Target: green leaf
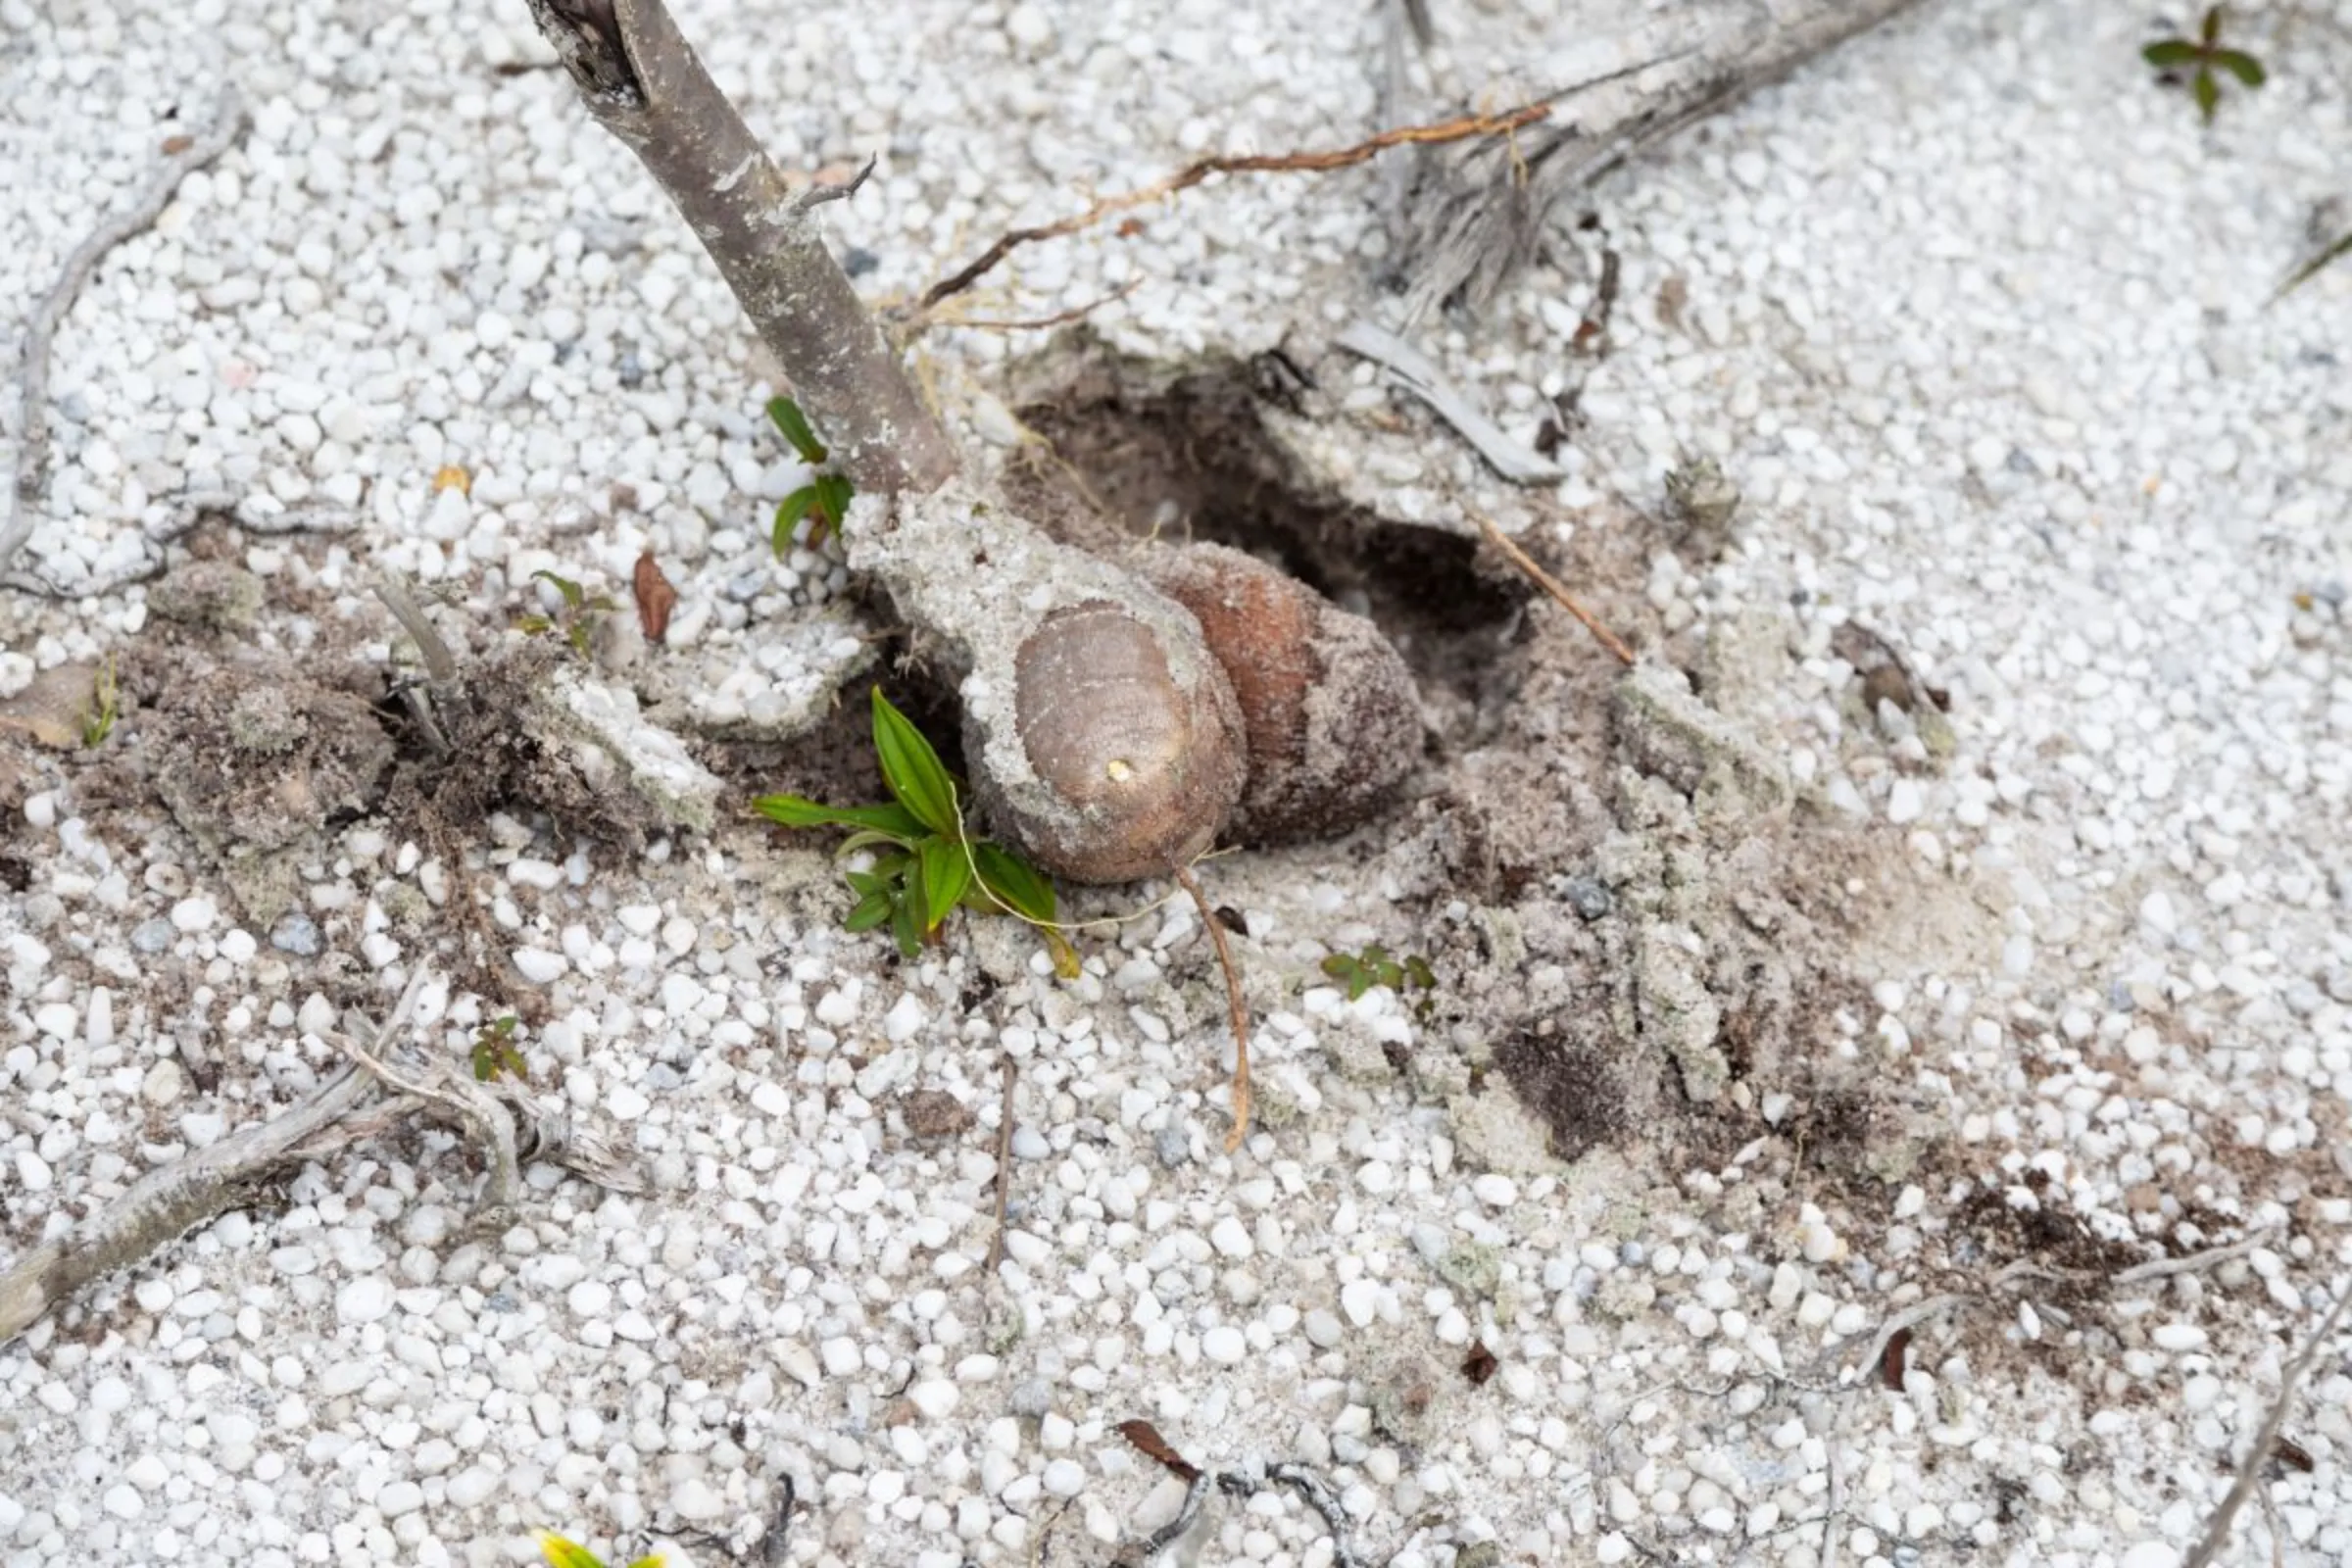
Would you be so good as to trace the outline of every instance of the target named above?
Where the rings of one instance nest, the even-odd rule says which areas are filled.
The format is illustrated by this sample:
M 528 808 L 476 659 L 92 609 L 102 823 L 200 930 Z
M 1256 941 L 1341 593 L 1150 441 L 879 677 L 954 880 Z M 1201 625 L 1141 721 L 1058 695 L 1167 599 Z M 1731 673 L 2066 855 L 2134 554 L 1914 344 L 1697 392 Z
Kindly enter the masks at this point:
M 882 835 L 890 842 L 910 841 L 922 835 L 927 827 L 904 806 L 889 803 L 865 807 L 832 808 L 793 794 L 779 794 L 758 797 L 752 805 L 759 813 L 785 826 L 796 828 L 830 826 L 855 827 Z
M 584 607 L 586 597 L 584 589 L 578 582 L 565 578 L 550 570 L 540 569 L 531 573 L 532 579 L 543 579 L 555 587 L 568 609 L 576 612 Z
M 665 1559 L 661 1553 L 653 1553 L 637 1559 L 627 1566 L 629 1568 L 663 1568 Z
M 818 501 L 818 491 L 813 484 L 792 491 L 777 507 L 771 530 L 771 552 L 778 557 L 784 556 L 791 546 L 793 533 L 801 519 Z
M 766 406 L 768 416 L 804 462 L 813 466 L 824 462 L 828 455 L 827 449 L 817 438 L 799 406 L 791 399 L 779 396 L 769 400 Z
M 583 1547 L 551 1532 L 543 1532 L 538 1541 L 544 1560 L 551 1568 L 606 1568 L 601 1558 Z
M 2352 254 L 2352 231 L 2348 231 L 2329 244 L 2310 260 L 2301 266 L 2283 281 L 2272 297 L 2274 302 L 2302 284 L 2327 267 L 2348 254 Z
M 2258 60 L 2240 51 L 2225 49 L 2213 52 L 2212 63 L 2228 71 L 2249 89 L 2262 86 L 2267 78 L 2265 70 Z
M 1435 989 L 1436 979 L 1433 969 L 1426 959 L 1416 955 L 1405 959 L 1404 967 L 1406 974 L 1415 988 L 1424 990 Z
M 891 928 L 902 956 L 908 960 L 916 958 L 921 953 L 923 931 L 918 914 L 909 896 L 902 895 L 893 902 Z
M 925 930 L 937 930 L 972 884 L 972 863 L 961 842 L 944 837 L 931 837 L 918 844 L 917 855 Z
M 888 889 L 877 888 L 865 891 L 844 919 L 844 930 L 854 935 L 877 928 L 892 916 L 895 901 L 892 893 Z
M 888 701 L 877 684 L 872 690 L 874 747 L 888 787 L 906 808 L 926 827 L 954 840 L 961 837 L 954 783 L 928 740 Z
M 920 837 L 920 827 L 917 823 L 913 833 L 885 832 L 874 830 L 863 830 L 854 833 L 838 847 L 837 856 L 847 857 L 862 851 L 881 848 L 906 849 Z
M 2223 8 L 2218 4 L 2209 8 L 2201 22 L 2201 35 L 2204 43 L 2209 47 L 2218 41 L 2223 19 Z
M 2160 70 L 2169 70 L 2183 67 L 2196 61 L 2202 53 L 2197 46 L 2185 40 L 2175 38 L 2151 44 L 2142 49 L 2143 60 L 2151 67 Z
M 1050 926 L 1057 917 L 1057 902 L 1053 883 L 1023 858 L 988 841 L 972 845 L 973 857 L 983 888 L 995 901 L 1013 913 L 1031 921 Z
M 842 525 L 856 488 L 845 475 L 829 473 L 817 476 L 812 486 L 816 493 L 816 504 L 828 521 L 837 529 Z
M 2218 81 L 2209 69 L 2200 67 L 2192 81 L 2192 94 L 2205 122 L 2211 124 L 2220 96 Z

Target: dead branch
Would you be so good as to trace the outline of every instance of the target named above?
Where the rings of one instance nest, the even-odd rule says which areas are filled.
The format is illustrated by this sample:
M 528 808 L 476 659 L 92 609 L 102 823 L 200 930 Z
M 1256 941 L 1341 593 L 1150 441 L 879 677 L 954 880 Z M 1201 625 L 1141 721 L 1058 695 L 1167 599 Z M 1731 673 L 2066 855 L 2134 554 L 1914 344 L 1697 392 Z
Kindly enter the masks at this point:
M 831 448 L 841 469 L 861 490 L 929 492 L 954 475 L 958 466 L 953 445 L 824 242 L 811 209 L 830 197 L 795 191 L 705 69 L 661 0 L 529 0 L 536 23 L 568 70 L 590 115 L 635 153 L 703 244 L 790 380 L 796 398 Z
M 1649 65 L 1572 89 L 1579 108 L 1537 134 L 1478 146 L 1453 159 L 1425 158 L 1421 178 L 1400 216 L 1402 271 L 1411 278 L 1406 325 L 1438 306 L 1484 303 L 1538 251 L 1556 206 L 1645 151 L 1910 7 L 1911 0 L 1742 0 L 1736 7 L 1668 7 L 1621 51 Z
M 33 510 L 45 485 L 48 449 L 47 391 L 50 354 L 55 333 L 98 263 L 117 246 L 154 223 L 187 174 L 216 161 L 235 141 L 247 122 L 242 99 L 232 84 L 221 89 L 213 120 L 199 134 L 168 143 L 165 161 L 135 200 L 93 231 L 67 259 L 56 283 L 35 306 L 27 321 L 23 341 L 22 407 L 8 521 L 0 530 L 0 570 L 31 536 L 37 520 Z
M 420 966 L 381 1030 L 355 1013 L 346 1015 L 344 1030 L 328 1036 L 350 1064 L 291 1109 L 147 1173 L 105 1208 L 61 1238 L 36 1246 L 0 1273 L 0 1345 L 5 1345 L 87 1286 L 112 1273 L 139 1265 L 194 1228 L 252 1200 L 259 1186 L 279 1172 L 353 1143 L 389 1132 L 419 1112 L 457 1121 L 482 1139 L 491 1163 L 484 1215 L 493 1219 L 514 1202 L 522 1160 L 547 1159 L 617 1192 L 639 1190 L 625 1163 L 611 1146 L 562 1113 L 534 1107 L 509 1083 L 486 1086 L 463 1079 L 445 1063 L 394 1068 L 386 1059 L 424 981 Z
M 1525 573 L 1573 615 L 1624 664 L 1633 665 L 1637 658 L 1626 644 L 1583 608 L 1568 591 L 1491 519 L 1476 514 L 1471 514 L 1487 537 Z
M 1020 246 L 1080 232 L 1111 215 L 1157 202 L 1221 173 L 1334 171 L 1366 162 L 1384 150 L 1406 145 L 1436 145 L 1467 139 L 1505 136 L 1548 116 L 1549 106 L 1537 103 L 1497 115 L 1472 115 L 1438 123 L 1392 128 L 1344 149 L 1270 155 L 1213 156 L 1199 161 L 1149 186 L 1101 200 L 1078 215 L 1047 224 L 1007 231 L 972 262 L 932 286 L 920 298 L 924 310 L 969 287 Z

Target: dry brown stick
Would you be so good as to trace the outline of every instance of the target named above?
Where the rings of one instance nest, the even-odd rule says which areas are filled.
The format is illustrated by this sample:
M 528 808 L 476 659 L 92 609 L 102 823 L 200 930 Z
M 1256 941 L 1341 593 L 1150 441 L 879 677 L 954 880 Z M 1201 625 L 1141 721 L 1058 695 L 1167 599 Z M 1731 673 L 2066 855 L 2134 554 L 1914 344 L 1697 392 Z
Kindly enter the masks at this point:
M 1202 159 L 1152 185 L 1098 201 L 1084 212 L 1051 223 L 1008 231 L 967 266 L 932 286 L 920 299 L 926 309 L 969 287 L 1019 246 L 1080 232 L 1112 214 L 1154 203 L 1220 173 L 1334 171 L 1366 162 L 1381 152 L 1404 145 L 1434 145 L 1480 137 L 1506 135 L 1549 116 L 1549 104 L 1533 104 L 1498 115 L 1472 115 L 1438 123 L 1391 128 L 1345 149 L 1262 155 L 1218 156 Z
M 1013 1096 L 1017 1075 L 1017 1062 L 1007 1054 L 1001 1060 L 1003 1083 L 1001 1121 L 998 1139 L 995 1200 L 995 1227 L 985 1272 L 993 1278 L 1004 1257 L 1007 1215 L 1014 1105 Z
M 1044 318 L 1008 320 L 982 318 L 964 318 L 939 322 L 949 327 L 1007 331 L 1048 329 L 1078 320 L 1105 306 L 1123 300 L 1141 286 L 1142 280 L 1137 278 L 1112 293 L 1086 304 Z
M 112 249 L 150 226 L 163 214 L 185 175 L 212 163 L 232 145 L 247 122 L 242 99 L 232 84 L 222 88 L 212 122 L 194 137 L 178 137 L 166 144 L 166 161 L 135 200 L 86 237 L 69 256 L 54 286 L 34 305 L 23 336 L 22 413 L 7 522 L 0 526 L 0 569 L 29 538 L 38 520 L 32 509 L 44 486 L 48 442 L 47 385 L 52 338 L 90 274 Z
M 1614 655 L 1626 665 L 1636 663 L 1636 657 L 1626 644 L 1592 615 L 1547 572 L 1491 519 L 1475 513 L 1470 513 L 1487 537 L 1534 581 L 1572 614 Z
M 1247 1135 L 1250 1114 L 1250 1080 L 1249 1052 L 1250 1016 L 1238 967 L 1233 957 L 1223 927 L 1190 866 L 1177 870 L 1176 879 L 1192 899 L 1214 946 L 1226 986 L 1230 1023 L 1237 1049 L 1237 1061 L 1232 1090 L 1232 1125 L 1226 1144 L 1228 1152 L 1238 1150 Z

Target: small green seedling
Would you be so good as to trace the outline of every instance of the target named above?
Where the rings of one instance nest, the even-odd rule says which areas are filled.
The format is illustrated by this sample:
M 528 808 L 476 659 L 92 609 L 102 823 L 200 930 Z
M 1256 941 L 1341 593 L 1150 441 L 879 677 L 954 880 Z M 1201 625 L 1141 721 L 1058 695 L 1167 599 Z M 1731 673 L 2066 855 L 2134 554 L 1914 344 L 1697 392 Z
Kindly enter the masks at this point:
M 1011 914 L 1042 930 L 1058 971 L 1068 978 L 1077 972 L 1077 955 L 1056 927 L 1056 899 L 1052 883 L 1026 860 L 993 842 L 969 836 L 962 819 L 957 783 L 918 729 L 875 688 L 872 692 L 874 748 L 894 803 L 836 808 L 789 793 L 760 797 L 753 804 L 760 813 L 787 827 L 846 827 L 854 829 L 841 852 L 876 851 L 867 868 L 845 873 L 858 899 L 843 923 L 855 934 L 888 925 L 903 956 L 912 959 L 957 906 Z
M 2202 20 L 2197 40 L 2178 36 L 2149 44 L 2142 51 L 2143 60 L 2161 74 L 2160 80 L 2177 81 L 2185 71 L 2193 98 L 2205 122 L 2211 124 L 2222 93 L 2217 70 L 2230 74 L 2248 89 L 2261 87 L 2266 79 L 2265 68 L 2251 55 L 2220 43 L 2224 8 L 2217 5 L 2207 11 Z
M 597 618 L 619 608 L 606 595 L 589 595 L 579 583 L 543 568 L 533 572 L 531 577 L 548 581 L 559 593 L 564 608 L 555 617 L 536 613 L 524 615 L 514 624 L 527 635 L 560 635 L 579 656 L 588 657 Z
M 543 1532 L 539 1539 L 541 1553 L 548 1568 L 608 1568 L 603 1560 L 588 1549 L 551 1532 Z M 627 1568 L 662 1568 L 665 1558 L 657 1553 L 635 1559 Z
M 114 655 L 110 652 L 97 672 L 90 705 L 82 723 L 81 742 L 84 749 L 96 749 L 108 739 L 120 715 L 120 691 Z
M 1428 991 L 1436 988 L 1436 976 L 1426 959 L 1418 956 L 1407 956 L 1400 960 L 1392 957 L 1384 949 L 1376 945 L 1366 947 L 1360 955 L 1334 954 L 1322 959 L 1321 972 L 1345 985 L 1348 1002 L 1355 1002 L 1376 986 L 1386 986 L 1401 995 L 1408 990 Z
M 778 396 L 768 401 L 765 411 L 803 462 L 817 471 L 810 483 L 792 492 L 777 506 L 771 533 L 771 548 L 780 559 L 791 546 L 794 529 L 805 515 L 815 514 L 808 543 L 812 548 L 821 544 L 828 533 L 840 530 L 855 489 L 848 478 L 836 472 L 821 471 L 829 457 L 828 449 L 818 440 L 800 408 L 790 399 Z
M 501 1075 L 510 1076 L 518 1082 L 527 1081 L 527 1063 L 513 1040 L 519 1022 L 515 1015 L 508 1014 L 482 1026 L 476 1033 L 470 1052 L 471 1069 L 476 1080 L 484 1083 L 496 1081 Z

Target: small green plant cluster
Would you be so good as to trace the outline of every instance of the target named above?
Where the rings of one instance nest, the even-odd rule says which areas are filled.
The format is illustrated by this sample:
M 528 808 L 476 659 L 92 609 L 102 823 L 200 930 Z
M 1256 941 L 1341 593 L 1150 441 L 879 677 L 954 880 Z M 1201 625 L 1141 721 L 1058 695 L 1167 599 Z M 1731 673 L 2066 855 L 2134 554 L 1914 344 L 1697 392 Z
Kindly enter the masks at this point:
M 588 656 L 596 622 L 604 614 L 613 612 L 618 607 L 609 596 L 588 594 L 580 584 L 545 568 L 532 572 L 533 579 L 544 579 L 557 590 L 564 607 L 556 616 L 535 613 L 523 615 L 515 623 L 517 629 L 530 636 L 559 635 L 580 656 Z
M 539 1539 L 541 1553 L 548 1568 L 608 1568 L 603 1560 L 590 1550 L 551 1532 L 543 1532 Z M 626 1568 L 662 1568 L 665 1558 L 657 1553 L 635 1559 Z
M 772 527 L 771 546 L 775 555 L 781 558 L 791 546 L 793 531 L 804 516 L 815 514 L 808 543 L 812 548 L 821 544 L 828 533 L 840 530 L 855 489 L 847 476 L 823 469 L 830 453 L 816 436 L 802 411 L 792 400 L 779 396 L 768 401 L 765 412 L 803 462 L 817 471 L 809 483 L 790 493 L 777 507 Z
M 1348 1002 L 1355 1002 L 1376 986 L 1385 986 L 1402 995 L 1408 990 L 1429 991 L 1436 987 L 1436 977 L 1427 959 L 1415 955 L 1395 959 L 1380 945 L 1367 946 L 1359 955 L 1333 954 L 1321 960 L 1322 973 L 1344 984 Z
M 90 705 L 83 718 L 80 740 L 84 749 L 94 749 L 104 744 L 111 734 L 120 716 L 121 695 L 114 654 L 109 652 L 96 674 Z
M 875 687 L 872 692 L 873 745 L 893 803 L 838 808 L 787 793 L 759 797 L 753 805 L 760 814 L 789 828 L 847 827 L 854 830 L 841 852 L 876 851 L 867 868 L 848 870 L 847 879 L 858 897 L 843 923 L 853 933 L 888 926 L 905 957 L 914 958 L 957 906 L 1011 914 L 1042 930 L 1059 971 L 1068 976 L 1076 971 L 1076 955 L 1055 926 L 1057 907 L 1053 884 L 1025 859 L 993 842 L 970 836 L 961 817 L 957 784 L 921 732 Z
M 2142 51 L 2143 60 L 2167 78 L 2177 79 L 2184 72 L 2192 97 L 2205 122 L 2211 124 L 2221 98 L 2221 82 L 2217 71 L 2229 74 L 2249 89 L 2261 87 L 2268 76 L 2262 64 L 2250 54 L 2222 44 L 2223 8 L 2217 5 L 2205 12 L 2196 39 L 2177 36 L 2149 44 Z
M 518 1082 L 527 1081 L 527 1063 L 514 1041 L 519 1021 L 515 1015 L 507 1013 L 477 1030 L 470 1051 L 470 1065 L 474 1078 L 481 1082 L 492 1082 L 503 1076 L 511 1076 Z

